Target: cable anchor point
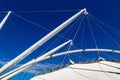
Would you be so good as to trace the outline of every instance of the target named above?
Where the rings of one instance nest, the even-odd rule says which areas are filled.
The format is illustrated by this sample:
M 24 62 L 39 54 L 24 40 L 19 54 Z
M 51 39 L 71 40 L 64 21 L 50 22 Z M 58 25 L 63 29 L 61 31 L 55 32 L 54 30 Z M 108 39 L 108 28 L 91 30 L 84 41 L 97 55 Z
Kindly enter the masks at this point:
M 73 45 L 73 41 L 71 39 L 70 42 L 71 40 L 70 45 Z
M 85 7 L 84 9 L 84 14 L 87 15 L 88 15 L 87 9 Z

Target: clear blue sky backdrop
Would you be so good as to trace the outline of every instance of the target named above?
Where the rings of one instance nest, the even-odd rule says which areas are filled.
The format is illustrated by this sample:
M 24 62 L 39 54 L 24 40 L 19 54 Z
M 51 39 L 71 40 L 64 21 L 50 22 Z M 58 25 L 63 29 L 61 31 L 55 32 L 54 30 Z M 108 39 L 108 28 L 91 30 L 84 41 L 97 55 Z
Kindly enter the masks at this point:
M 116 29 L 120 29 L 120 7 L 120 0 L 0 0 L 0 11 L 8 11 L 10 10 L 17 14 L 22 16 L 45 27 L 51 30 L 53 29 L 64 21 L 75 13 L 78 12 L 65 13 L 60 13 L 56 14 L 52 13 L 24 13 L 24 11 L 46 11 L 65 10 L 78 10 L 83 8 L 87 8 L 88 12 L 107 23 L 114 26 Z M 1 37 L 0 38 L 1 42 L 0 51 L 0 60 L 6 61 L 12 59 L 26 49 L 35 42 L 41 38 L 46 34 L 50 31 L 48 31 L 48 32 L 44 30 L 22 21 L 13 15 L 11 15 L 10 18 L 3 28 L 0 33 Z M 23 63 L 29 60 L 38 56 L 40 52 L 39 53 L 39 50 L 34 53 L 28 58 L 26 58 L 26 60 L 21 63 Z M 3 18 L 5 14 L 3 13 L 0 14 L 0 19 L 2 19 Z M 44 50 L 44 47 L 45 49 L 47 45 L 46 45 L 42 47 L 40 51 Z M 12 28 L 11 30 L 11 26 L 13 26 Z M 3 47 L 4 45 L 4 49 Z M 15 32 L 16 31 L 18 32 Z

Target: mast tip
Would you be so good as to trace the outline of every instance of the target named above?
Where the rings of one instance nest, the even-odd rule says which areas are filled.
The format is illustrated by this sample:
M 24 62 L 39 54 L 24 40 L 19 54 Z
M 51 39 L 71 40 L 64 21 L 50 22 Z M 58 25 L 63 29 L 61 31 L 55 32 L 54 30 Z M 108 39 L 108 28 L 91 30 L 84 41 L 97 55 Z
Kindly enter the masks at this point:
M 84 9 L 84 14 L 87 15 L 88 15 L 87 9 L 85 7 Z
M 8 11 L 8 13 L 12 13 L 12 11 Z

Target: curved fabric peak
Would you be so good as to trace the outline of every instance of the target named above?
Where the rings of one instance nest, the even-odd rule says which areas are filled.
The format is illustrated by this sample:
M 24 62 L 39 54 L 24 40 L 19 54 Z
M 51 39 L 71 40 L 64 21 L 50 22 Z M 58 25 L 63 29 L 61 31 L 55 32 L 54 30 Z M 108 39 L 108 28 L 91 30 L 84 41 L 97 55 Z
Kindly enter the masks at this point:
M 120 64 L 116 62 L 104 61 L 99 61 L 101 62 L 87 63 L 78 63 L 71 65 L 68 66 L 64 68 L 53 71 L 42 75 L 38 75 L 30 80 L 120 80 Z

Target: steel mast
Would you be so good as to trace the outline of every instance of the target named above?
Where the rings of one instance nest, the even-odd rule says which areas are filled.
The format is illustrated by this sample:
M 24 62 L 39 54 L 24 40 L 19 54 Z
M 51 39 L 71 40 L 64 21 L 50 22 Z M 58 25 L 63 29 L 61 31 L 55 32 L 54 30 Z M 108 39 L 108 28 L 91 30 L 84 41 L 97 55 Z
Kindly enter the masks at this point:
M 34 51 L 39 47 L 42 45 L 54 36 L 58 33 L 63 29 L 66 27 L 79 16 L 84 12 L 86 12 L 86 9 L 85 8 L 83 9 L 79 12 L 67 20 L 56 28 L 45 36 L 37 42 L 30 47 L 19 55 L 17 57 L 10 61 L 0 69 L 0 74 L 4 73 L 4 72 L 16 64 L 22 60 Z
M 7 20 L 11 13 L 11 11 L 8 11 L 8 13 L 1 22 L 0 24 L 0 28 L 1 30 L 3 26 Z
M 71 43 L 73 41 L 71 40 L 68 41 L 60 45 L 53 49 L 41 56 L 28 62 L 17 68 L 1 76 L 0 75 L 0 79 L 5 80 L 7 80 L 13 77 L 19 73 L 32 66 L 38 63 L 39 62 L 44 60 L 44 57 L 52 55 L 52 54 L 66 45 Z

